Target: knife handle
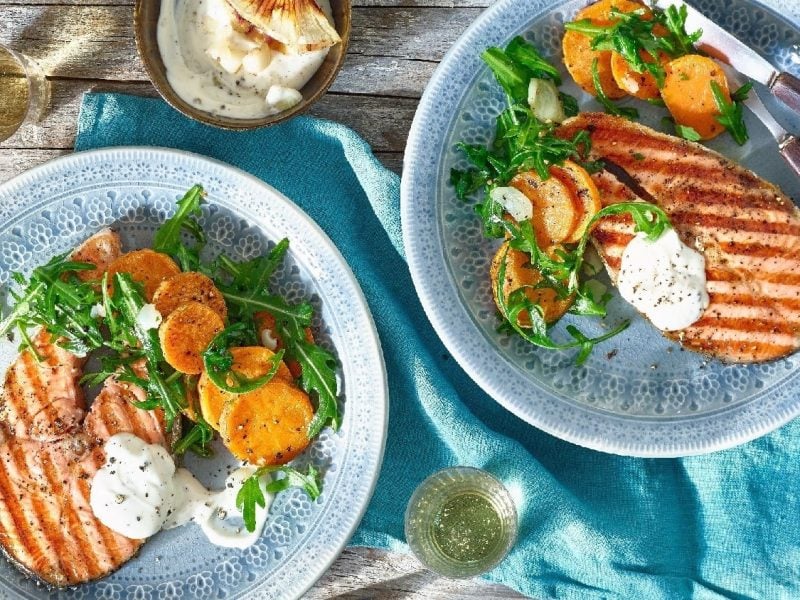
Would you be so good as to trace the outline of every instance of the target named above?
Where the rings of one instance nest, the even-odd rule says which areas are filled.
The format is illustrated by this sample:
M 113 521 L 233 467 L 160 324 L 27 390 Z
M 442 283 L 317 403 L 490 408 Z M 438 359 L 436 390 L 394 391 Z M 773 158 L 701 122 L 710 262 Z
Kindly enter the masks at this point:
M 800 79 L 782 71 L 775 79 L 770 86 L 771 92 L 780 100 L 796 112 L 800 113 Z
M 792 136 L 780 143 L 779 148 L 780 153 L 786 161 L 792 168 L 796 174 L 800 177 L 800 139 Z

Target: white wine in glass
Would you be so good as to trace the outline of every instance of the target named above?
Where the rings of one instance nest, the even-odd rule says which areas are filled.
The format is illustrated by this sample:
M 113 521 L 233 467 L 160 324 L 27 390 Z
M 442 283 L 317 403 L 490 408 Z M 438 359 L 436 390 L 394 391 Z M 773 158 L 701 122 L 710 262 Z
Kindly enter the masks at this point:
M 0 45 L 0 141 L 4 141 L 13 135 L 22 125 L 28 122 L 39 122 L 49 102 L 49 84 L 39 66 L 31 59 L 21 54 Z

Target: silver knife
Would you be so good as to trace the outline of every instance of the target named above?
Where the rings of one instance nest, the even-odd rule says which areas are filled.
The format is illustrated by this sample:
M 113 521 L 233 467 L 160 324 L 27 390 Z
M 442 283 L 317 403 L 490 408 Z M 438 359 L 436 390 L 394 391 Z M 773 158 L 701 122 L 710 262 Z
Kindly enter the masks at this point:
M 800 140 L 785 130 L 775 119 L 765 106 L 753 88 L 743 102 L 766 127 L 778 144 L 779 152 L 796 174 L 800 177 Z M 728 80 L 735 88 L 742 84 L 741 79 L 731 66 L 723 65 Z
M 698 47 L 711 56 L 730 65 L 738 71 L 753 80 L 761 83 L 768 87 L 772 94 L 796 112 L 800 113 L 800 79 L 785 72 L 779 72 L 766 60 L 744 43 L 712 21 L 691 6 L 679 0 L 656 0 L 655 5 L 663 10 L 672 5 L 679 7 L 684 4 L 687 9 L 686 29 L 689 34 L 701 28 L 702 32 Z

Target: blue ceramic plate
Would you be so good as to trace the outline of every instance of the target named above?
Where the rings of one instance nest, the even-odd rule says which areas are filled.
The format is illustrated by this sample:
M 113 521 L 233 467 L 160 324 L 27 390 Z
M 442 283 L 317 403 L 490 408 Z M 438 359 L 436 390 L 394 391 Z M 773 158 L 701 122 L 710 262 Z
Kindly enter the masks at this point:
M 284 268 L 273 277 L 274 288 L 292 300 L 308 299 L 315 305 L 318 319 L 313 325 L 318 341 L 334 351 L 341 365 L 338 373 L 344 408 L 344 421 L 339 433 L 326 429 L 296 462 L 315 464 L 324 473 L 323 494 L 314 503 L 299 489 L 277 495 L 261 539 L 245 551 L 210 545 L 198 527 L 191 524 L 155 535 L 132 560 L 107 578 L 72 589 L 48 592 L 25 577 L 8 562 L 0 557 L 0 598 L 49 599 L 159 600 L 268 599 L 300 597 L 330 566 L 356 528 L 372 494 L 382 460 L 387 424 L 388 397 L 385 371 L 378 338 L 365 299 L 347 264 L 322 230 L 291 201 L 256 178 L 216 161 L 183 152 L 150 148 L 119 148 L 72 155 L 43 165 L 0 186 L 0 283 L 6 285 L 11 271 L 25 271 L 73 247 L 100 228 L 111 225 L 118 228 L 128 249 L 150 245 L 154 230 L 175 208 L 175 203 L 193 183 L 202 183 L 209 194 L 202 218 L 212 252 L 223 251 L 234 259 L 248 259 L 264 253 L 269 244 L 288 236 L 291 246 Z M 213 460 L 188 457 L 187 466 L 208 486 L 220 489 L 233 458 L 221 447 Z M 13 344 L 0 345 L 0 361 L 6 363 L 14 358 Z
M 448 180 L 451 167 L 465 168 L 466 162 L 454 146 L 459 140 L 485 144 L 493 138 L 494 119 L 505 103 L 490 70 L 479 60 L 479 53 L 489 45 L 503 45 L 516 35 L 522 35 L 561 68 L 566 80 L 571 82 L 561 61 L 560 43 L 564 25 L 588 0 L 554 3 L 541 0 L 500 0 L 480 16 L 445 57 L 425 92 L 413 124 L 406 153 L 402 190 L 402 210 L 404 241 L 415 285 L 434 327 L 463 368 L 498 402 L 530 423 L 560 438 L 599 450 L 637 456 L 678 456 L 707 452 L 733 446 L 769 432 L 800 413 L 800 354 L 766 364 L 746 366 L 727 365 L 684 350 L 664 338 L 619 297 L 611 302 L 607 323 L 615 324 L 628 317 L 633 323 L 623 334 L 597 348 L 585 366 L 575 368 L 573 353 L 544 351 L 496 332 L 498 321 L 488 282 L 489 263 L 496 244 L 483 238 L 471 206 L 457 200 Z M 749 44 L 783 70 L 800 74 L 800 4 L 795 0 L 771 0 L 767 2 L 700 0 L 694 4 L 705 14 Z M 800 200 L 800 181 L 786 168 L 765 128 L 749 113 L 746 120 L 752 140 L 741 149 L 725 134 L 709 145 L 782 187 L 794 200 Z M 642 112 L 644 122 L 659 129 L 664 110 L 630 99 Z M 572 84 L 564 88 L 578 98 L 584 110 L 602 110 L 595 101 Z M 581 318 L 580 327 L 593 336 L 601 333 L 605 324 Z M 800 133 L 798 119 L 787 124 Z

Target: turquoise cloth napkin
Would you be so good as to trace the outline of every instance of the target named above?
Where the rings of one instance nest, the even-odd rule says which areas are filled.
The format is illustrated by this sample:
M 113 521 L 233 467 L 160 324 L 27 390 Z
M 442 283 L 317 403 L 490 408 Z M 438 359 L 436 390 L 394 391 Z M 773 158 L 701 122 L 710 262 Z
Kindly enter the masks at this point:
M 186 119 L 160 100 L 92 93 L 83 99 L 76 150 L 119 145 L 152 145 L 178 148 L 214 157 L 254 174 L 292 198 L 327 232 L 348 262 L 364 290 L 378 328 L 387 365 L 391 400 L 389 431 L 383 470 L 368 510 L 351 543 L 407 551 L 403 530 L 404 508 L 414 488 L 433 471 L 452 464 L 484 467 L 502 479 L 517 495 L 520 521 L 518 542 L 506 560 L 486 577 L 534 597 L 662 599 L 687 598 L 800 598 L 800 421 L 795 421 L 772 434 L 732 450 L 686 459 L 638 459 L 601 454 L 555 439 L 512 416 L 479 389 L 453 361 L 426 320 L 401 251 L 398 177 L 381 166 L 363 139 L 339 124 L 301 117 L 271 128 L 245 133 L 220 131 Z

